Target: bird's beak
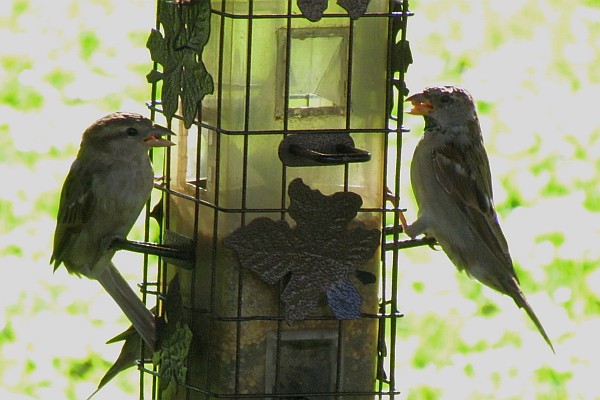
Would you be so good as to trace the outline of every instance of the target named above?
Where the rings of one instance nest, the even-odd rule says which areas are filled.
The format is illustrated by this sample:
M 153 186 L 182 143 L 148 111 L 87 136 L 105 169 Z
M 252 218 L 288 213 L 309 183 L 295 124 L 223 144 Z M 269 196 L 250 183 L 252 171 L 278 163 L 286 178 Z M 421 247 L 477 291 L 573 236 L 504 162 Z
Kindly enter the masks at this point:
M 166 128 L 159 125 L 154 125 L 149 134 L 144 140 L 144 143 L 149 147 L 166 147 L 175 145 L 176 144 L 160 136 L 167 136 L 176 135 L 172 131 Z
M 405 102 L 411 101 L 413 108 L 406 113 L 413 115 L 428 115 L 434 108 L 430 101 L 426 98 L 424 94 L 422 93 L 417 93 L 407 98 Z

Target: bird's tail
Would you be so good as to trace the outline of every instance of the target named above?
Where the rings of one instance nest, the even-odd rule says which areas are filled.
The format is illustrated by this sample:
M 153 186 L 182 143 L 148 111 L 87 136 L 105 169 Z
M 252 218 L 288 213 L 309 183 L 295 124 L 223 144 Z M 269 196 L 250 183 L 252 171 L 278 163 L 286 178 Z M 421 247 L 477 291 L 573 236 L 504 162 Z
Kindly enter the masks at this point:
M 515 302 L 519 307 L 524 309 L 530 318 L 534 323 L 546 342 L 550 347 L 554 354 L 555 352 L 554 348 L 543 326 L 533 310 L 533 309 L 524 296 L 517 283 L 515 289 L 517 293 L 515 296 L 511 296 Z
M 104 271 L 97 279 L 104 288 L 115 301 L 133 325 L 142 338 L 153 351 L 155 349 L 156 339 L 156 327 L 155 318 L 152 312 L 150 312 L 111 262 L 109 266 Z

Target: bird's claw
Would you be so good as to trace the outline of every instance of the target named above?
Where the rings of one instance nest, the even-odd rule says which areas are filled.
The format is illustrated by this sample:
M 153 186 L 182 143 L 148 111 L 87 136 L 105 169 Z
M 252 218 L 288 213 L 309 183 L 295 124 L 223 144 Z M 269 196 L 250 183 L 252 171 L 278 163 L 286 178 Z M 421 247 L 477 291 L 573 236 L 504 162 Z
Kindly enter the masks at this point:
M 398 216 L 402 227 L 402 231 L 412 239 L 413 239 L 417 236 L 413 234 L 411 234 L 411 230 L 409 225 L 408 224 L 403 212 L 400 210 L 398 210 Z

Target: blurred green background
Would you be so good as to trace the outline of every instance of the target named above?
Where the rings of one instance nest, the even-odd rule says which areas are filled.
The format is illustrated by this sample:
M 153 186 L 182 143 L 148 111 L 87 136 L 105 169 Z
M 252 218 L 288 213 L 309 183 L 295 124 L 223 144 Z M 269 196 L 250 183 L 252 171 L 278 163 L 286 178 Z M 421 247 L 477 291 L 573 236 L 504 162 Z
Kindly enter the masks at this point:
M 429 1 L 411 2 L 415 16 L 409 20 L 408 35 L 415 60 L 406 77 L 412 93 L 432 84 L 454 83 L 468 88 L 477 100 L 492 169 L 496 203 L 524 291 L 553 341 L 558 355 L 553 355 L 524 313 L 512 301 L 457 273 L 443 253 L 423 248 L 407 250 L 401 254 L 400 305 L 406 317 L 401 320 L 397 359 L 398 385 L 404 399 L 599 399 L 600 362 L 600 250 L 598 244 L 600 225 L 600 0 L 571 2 L 531 0 L 497 1 Z M 0 399 L 80 399 L 88 396 L 119 351 L 119 346 L 101 344 L 129 324 L 96 282 L 68 276 L 62 268 L 54 274 L 48 262 L 60 187 L 79 144 L 81 132 L 95 119 L 116 109 L 147 113 L 144 103 L 151 93 L 144 76 L 152 66 L 144 43 L 155 19 L 155 2 L 100 0 L 77 1 L 7 0 L 0 2 L 0 172 L 6 182 L 0 197 Z M 416 216 L 407 176 L 409 159 L 422 131 L 422 119 L 408 116 L 406 124 L 412 131 L 404 136 L 403 203 L 410 221 Z M 137 372 L 132 368 L 98 393 L 97 399 L 136 398 Z M 136 256 L 119 254 L 116 263 L 136 282 L 140 261 Z M 130 236 L 141 238 L 139 229 Z

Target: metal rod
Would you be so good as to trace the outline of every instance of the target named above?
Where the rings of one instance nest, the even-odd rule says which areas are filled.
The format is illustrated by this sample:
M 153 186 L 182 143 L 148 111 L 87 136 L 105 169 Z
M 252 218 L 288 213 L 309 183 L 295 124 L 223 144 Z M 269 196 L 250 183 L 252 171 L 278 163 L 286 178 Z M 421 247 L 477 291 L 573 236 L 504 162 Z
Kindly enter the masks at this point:
M 154 243 L 137 241 L 132 241 L 120 238 L 116 238 L 111 242 L 110 249 L 123 250 L 140 253 L 154 255 L 162 257 L 188 261 L 194 260 L 194 256 L 193 252 L 184 249 L 171 247 Z
M 395 242 L 389 242 L 384 244 L 384 249 L 385 251 L 410 248 L 427 245 L 431 247 L 437 243 L 436 239 L 432 237 L 427 237 L 420 239 L 413 239 Z

